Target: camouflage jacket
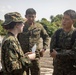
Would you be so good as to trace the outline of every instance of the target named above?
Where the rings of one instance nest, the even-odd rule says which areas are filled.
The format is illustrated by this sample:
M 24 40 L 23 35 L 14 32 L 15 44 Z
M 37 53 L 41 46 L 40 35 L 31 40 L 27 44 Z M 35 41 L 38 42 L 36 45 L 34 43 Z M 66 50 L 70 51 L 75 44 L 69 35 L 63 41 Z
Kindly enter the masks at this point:
M 2 67 L 4 72 L 8 72 L 11 73 L 13 71 L 18 69 L 22 69 L 23 68 L 23 66 L 27 66 L 27 64 L 30 64 L 30 61 L 27 56 L 24 56 L 24 54 L 20 46 L 19 42 L 18 42 L 17 38 L 12 33 L 9 32 L 4 38 L 2 43 L 2 48 L 1 48 L 1 63 L 2 63 Z M 26 64 L 26 65 L 25 64 Z
M 29 51 L 31 51 L 31 49 L 34 45 L 35 43 L 37 46 L 37 50 L 39 50 L 43 48 L 46 49 L 48 46 L 49 37 L 46 31 L 42 25 L 38 23 L 34 22 L 36 23 L 33 25 L 29 25 L 26 21 L 23 31 L 23 33 L 19 34 L 18 37 L 19 41 L 24 52 L 25 53 Z M 43 39 L 43 45 L 40 43 L 42 43 L 41 39 Z
M 76 39 L 75 37 L 75 41 L 73 45 L 72 44 L 71 40 L 72 36 L 73 33 L 75 29 L 73 29 L 69 32 L 68 33 L 64 32 L 63 28 L 62 31 L 60 33 L 58 38 L 60 39 L 58 40 L 56 40 L 56 37 L 57 33 L 56 35 L 57 30 L 52 36 L 50 46 L 50 51 L 51 53 L 53 49 L 57 50 L 58 53 L 56 57 L 55 62 L 59 64 L 57 65 L 62 65 L 62 66 L 67 65 L 73 66 L 71 65 L 74 64 L 75 60 L 74 62 L 74 58 L 76 61 Z M 58 41 L 57 43 L 55 42 Z M 59 49 L 59 50 L 58 51 L 58 49 Z M 64 63 L 65 64 L 63 64 L 63 63 Z M 67 66 L 65 66 L 65 67 L 66 67 Z

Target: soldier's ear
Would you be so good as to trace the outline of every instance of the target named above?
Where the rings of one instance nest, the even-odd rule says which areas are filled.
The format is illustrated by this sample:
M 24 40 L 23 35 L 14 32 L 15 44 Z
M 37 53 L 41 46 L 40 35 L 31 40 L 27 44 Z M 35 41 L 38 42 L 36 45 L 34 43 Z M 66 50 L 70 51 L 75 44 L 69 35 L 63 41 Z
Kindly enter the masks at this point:
M 36 19 L 36 14 L 35 17 Z

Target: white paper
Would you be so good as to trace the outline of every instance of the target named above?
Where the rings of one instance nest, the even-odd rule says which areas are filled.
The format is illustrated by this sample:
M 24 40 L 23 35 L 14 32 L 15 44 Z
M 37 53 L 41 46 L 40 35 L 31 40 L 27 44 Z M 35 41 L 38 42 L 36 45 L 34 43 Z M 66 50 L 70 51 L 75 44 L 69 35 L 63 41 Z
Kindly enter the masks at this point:
M 35 52 L 37 47 L 36 43 L 32 48 L 32 52 Z
M 28 57 L 33 60 L 34 58 L 35 60 L 36 54 L 34 53 L 30 54 L 29 53 Z

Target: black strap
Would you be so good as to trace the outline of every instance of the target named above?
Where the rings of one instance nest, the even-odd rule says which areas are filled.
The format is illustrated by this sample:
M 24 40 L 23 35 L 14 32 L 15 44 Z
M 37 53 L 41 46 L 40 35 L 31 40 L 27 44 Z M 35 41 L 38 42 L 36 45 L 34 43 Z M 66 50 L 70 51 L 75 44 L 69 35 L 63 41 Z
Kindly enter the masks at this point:
M 62 29 L 58 29 L 56 32 L 56 47 L 58 47 L 59 36 L 61 31 L 62 31 Z
M 74 29 L 71 40 L 72 46 L 74 44 L 76 37 L 76 29 Z
M 59 36 L 61 31 L 63 30 L 61 29 L 60 29 L 56 31 L 56 47 L 58 47 Z M 75 41 L 76 37 L 76 29 L 74 29 L 71 40 L 71 45 L 73 45 Z

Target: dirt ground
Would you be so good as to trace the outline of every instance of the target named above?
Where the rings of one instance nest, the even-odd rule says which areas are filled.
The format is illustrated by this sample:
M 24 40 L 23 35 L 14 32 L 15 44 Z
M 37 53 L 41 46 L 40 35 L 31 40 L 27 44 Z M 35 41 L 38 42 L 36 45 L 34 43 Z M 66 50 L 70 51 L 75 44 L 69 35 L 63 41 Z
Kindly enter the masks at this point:
M 50 57 L 49 53 L 49 49 L 45 51 L 47 52 L 44 53 L 44 57 L 41 57 L 40 61 L 41 71 L 41 75 L 52 75 L 53 69 L 52 60 L 54 60 Z

